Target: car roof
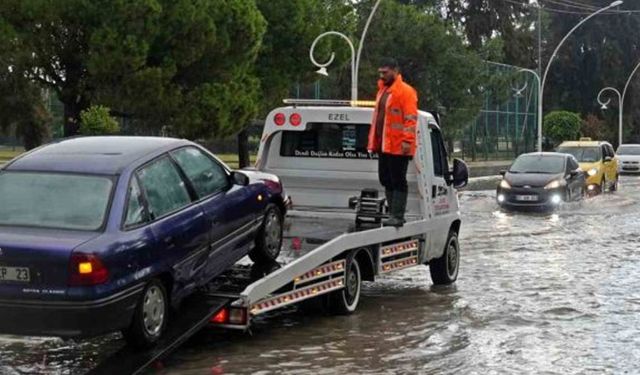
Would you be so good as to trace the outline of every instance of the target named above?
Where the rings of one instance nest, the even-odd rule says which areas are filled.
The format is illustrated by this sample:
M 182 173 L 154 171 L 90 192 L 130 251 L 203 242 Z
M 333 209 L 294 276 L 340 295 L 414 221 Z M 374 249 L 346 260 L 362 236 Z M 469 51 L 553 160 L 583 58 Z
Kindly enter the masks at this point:
M 596 147 L 605 144 L 609 144 L 608 142 L 602 141 L 566 141 L 561 143 L 558 147 Z
M 82 137 L 66 139 L 40 147 L 19 157 L 4 167 L 5 170 L 18 171 L 42 171 L 82 173 L 114 175 L 120 173 L 124 168 L 145 157 L 149 159 L 179 146 L 192 144 L 191 142 L 174 138 L 121 136 L 97 136 L 93 137 Z
M 569 154 L 554 152 L 533 152 L 529 153 L 522 154 L 519 156 L 533 156 L 552 157 L 561 157 L 565 158 L 570 156 Z

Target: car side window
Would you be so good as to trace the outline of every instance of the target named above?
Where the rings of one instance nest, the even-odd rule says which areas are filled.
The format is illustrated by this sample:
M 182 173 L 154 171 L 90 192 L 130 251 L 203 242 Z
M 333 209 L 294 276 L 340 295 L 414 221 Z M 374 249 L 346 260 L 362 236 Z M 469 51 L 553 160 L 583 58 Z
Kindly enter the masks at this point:
M 615 157 L 615 152 L 612 146 L 610 145 L 605 146 L 607 147 L 609 154 L 612 158 Z
M 177 210 L 190 204 L 191 200 L 187 189 L 176 167 L 168 157 L 163 157 L 141 169 L 138 173 L 142 189 L 145 193 L 149 207 L 150 215 L 155 219 Z
M 609 154 L 606 146 L 604 145 L 601 147 L 602 151 L 603 161 L 608 155 L 609 157 Z
M 148 222 L 148 216 L 143 203 L 141 191 L 137 180 L 134 176 L 131 180 L 128 190 L 128 198 L 126 215 L 124 225 L 126 227 L 131 227 Z
M 446 153 L 441 135 L 439 131 L 435 128 L 432 128 L 430 134 L 431 132 L 431 147 L 432 145 L 434 176 L 443 176 L 448 170 L 448 165 Z
M 191 183 L 199 197 L 206 197 L 227 188 L 230 182 L 227 174 L 223 167 L 199 150 L 193 147 L 188 147 L 177 150 L 171 153 L 172 155 Z

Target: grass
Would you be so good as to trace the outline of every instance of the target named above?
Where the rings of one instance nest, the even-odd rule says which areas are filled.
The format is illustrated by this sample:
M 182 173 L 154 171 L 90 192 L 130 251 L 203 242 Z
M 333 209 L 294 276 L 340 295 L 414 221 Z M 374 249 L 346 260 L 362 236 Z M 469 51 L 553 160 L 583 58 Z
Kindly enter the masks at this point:
M 24 152 L 25 151 L 21 148 L 16 147 L 16 150 L 14 151 L 11 149 L 0 149 L 0 164 L 7 162 L 17 156 Z

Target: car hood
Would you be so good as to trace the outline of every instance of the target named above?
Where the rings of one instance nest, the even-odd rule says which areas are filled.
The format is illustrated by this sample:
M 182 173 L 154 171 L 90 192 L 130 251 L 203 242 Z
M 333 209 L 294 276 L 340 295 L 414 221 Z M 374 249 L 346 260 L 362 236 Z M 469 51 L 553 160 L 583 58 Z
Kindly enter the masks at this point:
M 552 181 L 559 179 L 563 177 L 563 173 L 555 174 L 529 173 L 509 173 L 508 171 L 504 178 L 511 186 L 516 187 L 521 187 L 527 185 L 533 187 L 543 187 Z

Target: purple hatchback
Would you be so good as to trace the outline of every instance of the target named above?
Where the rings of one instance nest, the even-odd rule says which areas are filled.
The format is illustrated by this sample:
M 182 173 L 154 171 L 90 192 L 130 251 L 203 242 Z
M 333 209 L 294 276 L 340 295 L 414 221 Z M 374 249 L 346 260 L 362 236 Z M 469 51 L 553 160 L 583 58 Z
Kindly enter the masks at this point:
M 0 334 L 41 335 L 65 337 L 87 337 L 120 330 L 129 342 L 142 347 L 154 344 L 162 335 L 167 325 L 169 308 L 178 306 L 182 299 L 248 254 L 254 262 L 272 263 L 279 255 L 282 238 L 282 225 L 288 202 L 279 179 L 273 175 L 250 171 L 233 171 L 202 147 L 186 140 L 148 137 L 87 137 L 66 140 L 41 147 L 13 160 L 0 169 Z

